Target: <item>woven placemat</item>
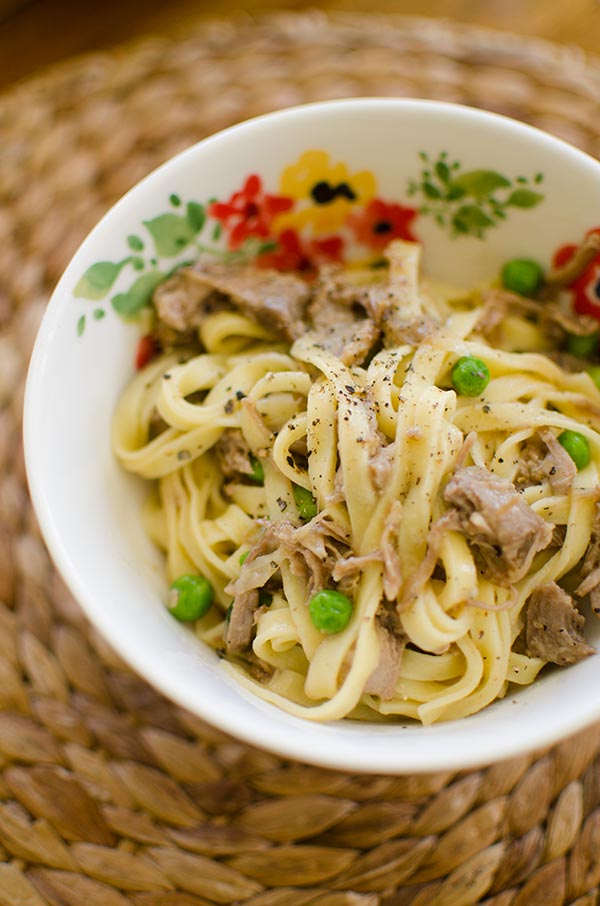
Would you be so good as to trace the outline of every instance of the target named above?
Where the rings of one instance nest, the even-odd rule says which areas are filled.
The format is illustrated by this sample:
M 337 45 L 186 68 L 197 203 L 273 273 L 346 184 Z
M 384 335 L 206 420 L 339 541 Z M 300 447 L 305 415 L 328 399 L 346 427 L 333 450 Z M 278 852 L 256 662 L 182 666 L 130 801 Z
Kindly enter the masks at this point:
M 0 906 L 209 906 L 214 903 L 253 906 L 466 906 L 480 902 L 493 906 L 594 906 L 600 900 L 600 727 L 593 728 L 558 747 L 474 772 L 405 777 L 350 776 L 291 763 L 236 742 L 169 703 L 132 674 L 92 630 L 53 569 L 38 532 L 25 487 L 20 428 L 24 377 L 29 351 L 52 286 L 80 240 L 112 202 L 146 172 L 180 149 L 225 125 L 258 113 L 307 100 L 356 95 L 409 95 L 456 100 L 513 115 L 564 137 L 593 154 L 600 154 L 600 64 L 574 50 L 438 21 L 340 16 L 332 19 L 313 13 L 203 24 L 179 41 L 149 39 L 118 51 L 82 57 L 20 84 L 0 98 L 0 604 Z

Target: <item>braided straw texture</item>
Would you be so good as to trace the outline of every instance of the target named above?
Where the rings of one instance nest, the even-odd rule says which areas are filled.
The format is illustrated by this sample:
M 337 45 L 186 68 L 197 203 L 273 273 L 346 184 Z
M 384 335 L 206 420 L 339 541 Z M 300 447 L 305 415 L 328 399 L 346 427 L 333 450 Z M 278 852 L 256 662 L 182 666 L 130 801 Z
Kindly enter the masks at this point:
M 435 21 L 307 14 L 203 24 L 179 41 L 149 39 L 124 49 L 74 60 L 13 88 L 0 99 L 0 602 L 0 906 L 205 906 L 234 903 L 249 906 L 534 906 L 592 906 L 600 902 L 600 727 L 556 747 L 475 772 L 399 778 L 343 775 L 287 762 L 233 741 L 169 703 L 133 675 L 92 630 L 53 569 L 38 532 L 25 487 L 20 428 L 24 377 L 29 352 L 51 288 L 81 239 L 113 201 L 153 167 L 187 145 L 235 121 L 279 107 L 310 100 L 353 95 L 413 95 L 462 101 L 513 115 L 561 135 L 593 154 L 600 154 L 600 65 L 574 50 Z

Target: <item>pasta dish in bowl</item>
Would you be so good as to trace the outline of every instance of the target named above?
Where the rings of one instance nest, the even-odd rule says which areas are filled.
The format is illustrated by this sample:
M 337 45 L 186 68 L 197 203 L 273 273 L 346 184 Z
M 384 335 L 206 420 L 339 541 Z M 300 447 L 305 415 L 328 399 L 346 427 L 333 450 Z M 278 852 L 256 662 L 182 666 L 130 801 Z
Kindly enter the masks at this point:
M 189 149 L 146 178 L 112 208 L 79 249 L 54 293 L 35 345 L 25 398 L 25 449 L 32 500 L 52 556 L 86 614 L 122 658 L 174 702 L 238 738 L 289 757 L 345 770 L 395 773 L 465 768 L 541 747 L 600 718 L 600 624 L 595 615 L 600 575 L 598 492 L 599 442 L 600 164 L 554 138 L 511 120 L 450 104 L 392 99 L 356 99 L 285 110 L 236 126 Z

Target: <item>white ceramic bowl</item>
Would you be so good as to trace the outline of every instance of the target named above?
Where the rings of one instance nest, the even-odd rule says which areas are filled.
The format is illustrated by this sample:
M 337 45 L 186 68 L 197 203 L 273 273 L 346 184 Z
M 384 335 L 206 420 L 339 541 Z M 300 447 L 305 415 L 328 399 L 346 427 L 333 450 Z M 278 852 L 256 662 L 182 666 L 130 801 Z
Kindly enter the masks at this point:
M 139 331 L 115 312 L 135 308 L 147 297 L 157 269 L 164 273 L 180 260 L 193 257 L 197 242 L 214 243 L 214 220 L 201 227 L 200 201 L 229 199 L 251 173 L 259 174 L 264 185 L 246 184 L 246 197 L 260 201 L 262 190 L 294 195 L 301 221 L 357 251 L 346 225 L 349 209 L 357 210 L 367 246 L 377 244 L 382 216 L 391 226 L 386 237 L 407 229 L 423 240 L 425 269 L 436 276 L 465 285 L 494 276 L 503 260 L 516 256 L 536 258 L 546 265 L 561 244 L 575 242 L 600 219 L 600 163 L 553 137 L 508 119 L 455 105 L 413 100 L 364 99 L 303 106 L 258 118 L 200 142 L 153 172 L 112 208 L 81 246 L 54 292 L 41 328 L 30 367 L 25 410 L 26 458 L 31 491 L 44 536 L 56 564 L 90 619 L 131 666 L 173 700 L 240 739 L 290 757 L 344 770 L 397 773 L 460 768 L 491 762 L 552 742 L 600 718 L 600 654 L 565 670 L 550 670 L 530 687 L 517 690 L 471 718 L 424 728 L 415 724 L 380 725 L 351 722 L 319 724 L 297 719 L 252 696 L 221 670 L 218 658 L 165 611 L 165 584 L 160 557 L 145 537 L 139 515 L 144 489 L 115 463 L 110 446 L 110 421 L 117 399 L 132 373 Z M 352 191 L 340 194 L 335 204 L 315 206 L 308 195 L 315 184 L 329 182 L 330 187 L 346 183 Z M 462 198 L 445 200 L 446 166 L 452 166 L 465 191 Z M 600 622 L 588 627 L 589 639 L 600 648 Z M 242 218 L 242 232 L 261 229 Z M 310 148 L 325 152 L 299 159 Z M 425 206 L 418 216 L 405 209 Z

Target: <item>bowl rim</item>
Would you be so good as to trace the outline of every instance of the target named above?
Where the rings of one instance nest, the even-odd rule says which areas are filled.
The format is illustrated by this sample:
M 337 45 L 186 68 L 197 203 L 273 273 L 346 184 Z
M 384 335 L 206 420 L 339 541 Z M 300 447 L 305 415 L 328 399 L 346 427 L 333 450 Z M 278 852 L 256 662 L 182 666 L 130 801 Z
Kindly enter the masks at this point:
M 600 717 L 600 695 L 596 703 L 588 702 L 575 713 L 571 711 L 561 715 L 561 720 L 536 725 L 535 737 L 524 739 L 516 733 L 497 738 L 494 734 L 482 733 L 475 750 L 449 752 L 430 742 L 419 751 L 397 752 L 396 760 L 372 750 L 345 749 L 343 742 L 333 748 L 327 745 L 318 750 L 313 741 L 305 745 L 288 742 L 284 724 L 277 721 L 278 710 L 274 706 L 269 726 L 249 721 L 242 726 L 232 724 L 226 711 L 209 697 L 194 695 L 176 682 L 170 683 L 168 671 L 158 674 L 155 667 L 131 641 L 94 601 L 94 593 L 81 578 L 74 562 L 63 543 L 46 494 L 38 463 L 43 453 L 37 440 L 36 412 L 42 403 L 45 371 L 48 365 L 48 348 L 70 286 L 83 258 L 108 220 L 118 218 L 126 209 L 132 196 L 161 179 L 165 172 L 176 169 L 182 161 L 194 156 L 198 149 L 226 142 L 258 125 L 310 119 L 314 112 L 335 109 L 380 109 L 383 115 L 419 108 L 447 116 L 451 114 L 484 123 L 497 124 L 569 153 L 573 158 L 594 168 L 600 182 L 600 162 L 567 142 L 535 127 L 496 113 L 456 103 L 415 98 L 391 98 L 374 96 L 312 102 L 260 115 L 236 124 L 207 137 L 183 150 L 147 174 L 110 207 L 79 245 L 52 293 L 33 348 L 25 388 L 23 426 L 25 465 L 31 498 L 45 544 L 57 569 L 87 617 L 123 660 L 145 680 L 171 700 L 244 743 L 274 752 L 279 756 L 342 771 L 397 774 L 469 769 L 519 755 L 537 748 L 549 746 L 584 728 Z M 426 740 L 430 727 L 418 727 Z

